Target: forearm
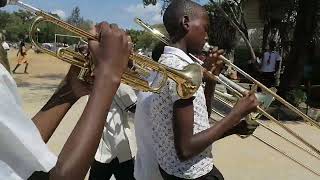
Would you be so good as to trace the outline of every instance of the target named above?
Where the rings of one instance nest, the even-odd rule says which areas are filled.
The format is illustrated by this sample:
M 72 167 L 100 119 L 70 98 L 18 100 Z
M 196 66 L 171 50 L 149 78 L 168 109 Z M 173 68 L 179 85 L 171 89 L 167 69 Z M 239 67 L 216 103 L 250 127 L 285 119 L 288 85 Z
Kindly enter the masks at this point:
M 107 74 L 109 75 L 99 76 L 104 78 L 95 79 L 95 85 L 84 111 L 77 124 L 69 137 L 58 158 L 58 161 L 55 168 L 51 172 L 51 179 L 83 179 L 85 176 L 94 158 L 102 133 L 107 113 L 109 109 L 112 102 L 113 96 L 117 88 L 120 83 L 120 80 L 112 81 L 106 79 L 110 79 L 111 74 Z M 98 91 L 98 89 L 109 89 L 110 91 L 106 92 L 102 91 Z
M 52 108 L 47 111 L 39 111 L 32 119 L 34 123 L 38 129 L 41 135 L 44 142 L 47 143 L 64 117 L 65 115 L 71 107 L 71 104 L 69 103 L 63 103 L 65 104 L 58 105 Z
M 58 89 L 52 96 L 49 100 L 43 107 L 32 119 L 34 123 L 37 127 L 45 143 L 46 142 L 47 143 L 60 123 L 64 117 L 65 115 L 71 107 L 78 99 L 72 92 L 72 90 L 70 86 L 64 82 L 63 82 Z
M 221 139 L 231 135 L 237 134 L 238 133 L 238 129 L 237 125 L 235 126 L 229 130 L 224 133 L 219 139 Z M 210 120 L 215 122 L 215 124 L 219 123 L 220 122 L 211 118 L 212 119 Z
M 191 158 L 201 153 L 202 152 L 212 144 L 216 141 L 220 139 L 225 136 L 226 132 L 230 131 L 234 126 L 234 122 L 236 122 L 236 119 L 240 119 L 240 116 L 236 114 L 232 113 L 231 113 L 223 119 L 215 124 L 215 125 L 208 129 L 199 133 L 195 134 L 185 138 L 180 145 L 180 151 L 183 152 L 183 156 L 180 156 L 182 160 L 186 160 Z
M 206 100 L 206 104 L 208 113 L 208 116 L 209 118 L 212 112 L 212 100 L 214 96 L 214 93 L 216 85 L 216 81 L 214 81 L 208 80 L 210 81 L 206 81 L 206 83 L 204 91 L 205 96 Z

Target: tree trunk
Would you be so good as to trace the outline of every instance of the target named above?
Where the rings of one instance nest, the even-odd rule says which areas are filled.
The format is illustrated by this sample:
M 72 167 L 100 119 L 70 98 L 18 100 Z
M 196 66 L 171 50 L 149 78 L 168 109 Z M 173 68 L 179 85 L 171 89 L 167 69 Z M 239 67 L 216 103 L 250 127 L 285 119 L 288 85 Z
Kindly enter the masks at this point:
M 285 70 L 283 75 L 281 79 L 280 88 L 280 92 L 279 90 L 280 95 L 284 95 L 290 90 L 299 86 L 303 77 L 304 69 L 304 64 L 306 60 L 312 58 L 310 52 L 310 47 L 313 35 L 314 35 L 314 23 L 317 6 L 316 7 L 317 0 L 299 0 L 299 8 L 297 17 L 297 21 L 294 34 L 294 39 L 293 46 L 290 52 L 288 59 L 285 63 Z
M 270 31 L 270 26 L 269 22 L 266 22 L 264 26 L 263 33 L 262 47 L 262 51 L 265 52 L 268 44 L 268 39 Z

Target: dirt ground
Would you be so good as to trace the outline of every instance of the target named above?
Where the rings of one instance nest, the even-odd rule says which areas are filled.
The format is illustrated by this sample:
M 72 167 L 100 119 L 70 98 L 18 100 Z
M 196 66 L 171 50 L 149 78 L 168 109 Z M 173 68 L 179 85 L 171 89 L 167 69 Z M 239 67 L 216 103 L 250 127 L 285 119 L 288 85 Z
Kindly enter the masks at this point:
M 215 164 L 221 171 L 224 175 L 226 180 L 313 180 L 320 179 L 320 176 L 317 176 L 303 168 L 253 137 L 242 139 L 235 135 L 224 139 L 214 144 L 214 150 Z M 28 58 L 30 59 L 29 74 L 18 74 L 24 71 L 24 66 L 20 68 L 14 76 L 19 88 L 19 91 L 23 99 L 23 105 L 27 114 L 31 117 L 41 108 L 55 90 L 60 81 L 64 76 L 68 69 L 68 64 L 44 54 L 36 54 L 29 52 Z M 254 134 L 281 149 L 315 171 L 320 173 L 320 160 L 313 157 L 301 151 L 267 131 L 260 126 Z M 82 112 L 85 105 L 85 99 L 83 98 L 76 103 L 68 113 L 50 141 L 49 145 L 53 152 L 58 154 Z M 285 124 L 295 130 L 302 136 L 308 140 L 316 147 L 320 148 L 320 131 L 315 128 L 303 123 L 289 122 Z M 9 55 L 11 67 L 13 69 L 16 63 L 16 50 L 10 50 Z M 273 128 L 278 126 L 268 122 L 263 122 Z M 275 128 L 284 134 L 286 134 L 281 128 Z

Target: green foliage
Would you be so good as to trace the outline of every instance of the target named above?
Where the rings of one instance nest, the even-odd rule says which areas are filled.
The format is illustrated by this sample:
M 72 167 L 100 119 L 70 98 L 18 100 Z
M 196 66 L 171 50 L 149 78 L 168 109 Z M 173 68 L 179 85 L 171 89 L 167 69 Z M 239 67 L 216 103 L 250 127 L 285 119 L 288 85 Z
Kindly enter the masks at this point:
M 139 37 L 139 35 L 140 37 L 143 32 L 138 30 L 130 29 L 131 30 L 127 30 L 127 32 L 130 36 L 132 40 L 133 43 L 137 43 Z
M 213 45 L 226 50 L 227 51 L 234 49 L 238 42 L 240 38 L 238 35 L 236 28 L 230 23 L 217 7 L 216 3 L 209 2 L 209 3 L 205 5 L 205 7 L 209 13 L 210 15 L 210 20 L 209 43 Z M 233 5 L 227 3 L 229 2 L 225 1 L 221 4 L 220 3 L 221 8 L 228 13 L 228 8 Z
M 10 14 L 4 11 L 1 11 L 0 9 L 0 23 L 1 21 L 0 25 L 0 29 L 4 29 L 7 25 L 9 22 Z
M 148 32 L 139 30 L 128 30 L 127 32 L 129 33 L 135 46 L 135 50 L 142 49 L 147 49 L 152 50 L 159 41 L 158 39 L 157 39 L 152 35 Z M 152 27 L 158 30 L 162 33 L 166 35 L 167 34 L 165 28 L 162 24 L 156 24 L 158 25 L 153 25 Z
M 293 89 L 287 92 L 285 96 L 285 99 L 289 100 L 287 101 L 289 102 L 293 105 L 297 107 L 302 103 L 306 101 L 307 99 L 306 93 L 300 88 L 296 88 L 294 89 Z
M 35 18 L 33 14 L 26 11 L 20 10 L 16 12 L 10 13 L 4 11 L 0 11 L 0 32 L 4 32 L 7 41 L 13 42 L 17 42 L 23 39 L 28 40 L 30 38 L 24 39 L 28 37 L 29 31 L 31 24 Z M 74 35 L 74 34 L 51 23 L 40 23 L 38 27 L 40 31 L 35 38 L 37 38 L 40 43 L 49 42 L 54 42 L 55 34 L 59 34 Z M 80 15 L 80 11 L 79 7 L 74 8 L 71 16 L 67 18 L 67 21 L 72 24 L 85 30 L 90 30 L 91 26 L 94 23 L 90 20 L 86 20 Z M 74 43 L 75 40 L 72 40 L 68 39 L 62 39 L 60 42 Z M 61 18 L 55 14 L 50 14 L 58 18 Z
M 80 15 L 80 9 L 77 5 L 72 11 L 71 15 L 67 20 L 67 22 L 73 25 L 78 26 L 83 22 L 83 18 Z

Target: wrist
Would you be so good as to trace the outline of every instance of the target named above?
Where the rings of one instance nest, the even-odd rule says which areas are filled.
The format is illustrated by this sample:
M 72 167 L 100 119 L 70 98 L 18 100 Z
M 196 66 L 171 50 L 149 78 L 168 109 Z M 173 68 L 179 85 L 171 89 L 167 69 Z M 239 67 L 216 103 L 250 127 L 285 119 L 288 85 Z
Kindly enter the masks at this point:
M 237 110 L 234 110 L 234 109 L 228 114 L 230 115 L 228 115 L 234 124 L 234 125 L 238 124 L 240 120 L 241 120 L 243 116 L 241 112 Z
M 121 73 L 118 73 L 121 71 L 116 72 L 109 67 L 111 66 L 107 66 L 101 67 L 101 66 L 96 69 L 96 71 L 95 78 L 93 88 L 93 92 L 96 93 L 101 94 L 101 92 L 103 97 L 106 93 L 107 95 L 106 91 L 111 91 L 115 93 L 121 82 Z
M 96 69 L 95 82 L 94 84 L 100 83 L 107 84 L 120 84 L 121 82 L 121 80 L 122 74 L 120 70 L 116 71 L 113 67 L 112 69 L 111 66 L 107 64 L 106 65 L 102 65 L 97 67 Z

